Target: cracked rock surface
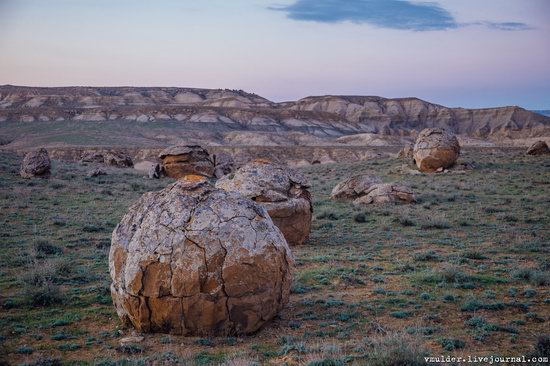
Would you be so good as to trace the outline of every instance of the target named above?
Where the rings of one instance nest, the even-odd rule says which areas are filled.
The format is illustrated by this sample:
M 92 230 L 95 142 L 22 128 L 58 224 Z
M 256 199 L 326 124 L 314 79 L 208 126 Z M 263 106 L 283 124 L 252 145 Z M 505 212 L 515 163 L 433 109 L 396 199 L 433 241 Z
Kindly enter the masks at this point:
M 335 186 L 331 194 L 331 199 L 339 201 L 351 201 L 355 204 L 388 203 L 400 202 L 401 203 L 409 203 L 416 202 L 415 196 L 410 188 L 396 183 L 382 183 L 381 179 L 375 176 L 367 175 L 356 175 L 341 182 Z
M 309 236 L 311 227 L 312 211 L 311 197 L 308 190 L 310 186 L 305 176 L 296 170 L 264 160 L 259 159 L 243 166 L 234 173 L 225 176 L 217 181 L 216 187 L 229 191 L 237 192 L 261 204 L 268 212 L 275 225 L 280 229 L 289 245 L 299 245 L 304 243 Z
M 172 178 L 178 179 L 188 175 L 199 175 L 207 177 L 212 177 L 214 174 L 214 164 L 207 150 L 197 145 L 184 145 L 180 146 L 173 146 L 164 150 L 158 155 L 165 175 Z
M 262 207 L 241 195 L 215 188 L 208 183 L 204 177 L 187 176 L 158 192 L 146 193 L 132 206 L 113 232 L 109 260 L 109 268 L 112 279 L 111 292 L 118 315 L 124 323 L 133 325 L 138 331 L 208 336 L 222 336 L 255 332 L 278 313 L 288 301 L 294 261 L 286 241 Z
M 434 172 L 441 168 L 443 169 L 448 168 L 454 165 L 460 154 L 460 146 L 456 137 L 445 130 L 438 128 L 426 128 L 420 132 L 413 149 L 413 157 L 418 168 L 423 172 Z
M 47 149 L 42 148 L 31 151 L 26 154 L 24 158 L 21 166 L 20 173 L 21 177 L 26 178 L 40 177 L 44 178 L 48 178 L 50 174 L 51 163 Z

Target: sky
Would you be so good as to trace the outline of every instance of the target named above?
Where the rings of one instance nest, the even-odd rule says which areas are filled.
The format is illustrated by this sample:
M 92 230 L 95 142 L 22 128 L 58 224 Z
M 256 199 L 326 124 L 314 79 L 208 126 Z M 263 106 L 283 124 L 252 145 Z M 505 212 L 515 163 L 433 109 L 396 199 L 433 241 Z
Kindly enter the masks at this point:
M 312 95 L 376 95 L 386 97 L 417 97 L 446 106 L 471 108 L 516 105 L 531 109 L 550 109 L 550 0 L 438 0 L 427 2 L 399 0 L 47 0 L 0 0 L 0 84 L 39 86 L 168 86 L 241 89 L 256 93 L 274 101 L 293 100 Z

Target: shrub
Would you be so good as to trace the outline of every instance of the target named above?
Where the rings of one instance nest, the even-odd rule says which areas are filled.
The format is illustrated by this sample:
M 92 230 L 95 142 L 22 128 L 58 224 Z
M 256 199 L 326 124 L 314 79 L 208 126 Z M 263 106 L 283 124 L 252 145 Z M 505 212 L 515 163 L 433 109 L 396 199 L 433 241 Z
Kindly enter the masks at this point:
M 61 254 L 63 251 L 63 249 L 57 245 L 49 243 L 48 241 L 41 240 L 34 243 L 34 248 L 37 253 L 44 255 L 52 255 Z
M 368 360 L 367 364 L 371 366 L 392 366 L 399 365 L 416 366 L 425 365 L 424 359 L 429 353 L 417 340 L 405 334 L 399 333 L 386 335 L 384 338 L 374 339 L 371 343 L 372 350 L 368 354 Z
M 465 347 L 465 343 L 463 340 L 455 338 L 443 338 L 439 340 L 439 342 L 443 349 L 447 351 L 453 351 L 459 349 L 461 349 Z
M 48 306 L 62 303 L 64 297 L 60 287 L 51 283 L 45 283 L 38 286 L 27 286 L 25 287 L 27 302 L 34 306 Z
M 363 223 L 367 222 L 367 216 L 363 213 L 359 213 L 355 215 L 354 218 L 353 218 L 355 222 L 359 223 Z

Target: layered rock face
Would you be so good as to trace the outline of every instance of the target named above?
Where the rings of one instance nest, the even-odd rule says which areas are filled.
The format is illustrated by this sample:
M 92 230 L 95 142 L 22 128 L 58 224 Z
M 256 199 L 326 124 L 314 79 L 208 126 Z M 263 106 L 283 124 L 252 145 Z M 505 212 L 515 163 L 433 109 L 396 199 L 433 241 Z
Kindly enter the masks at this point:
M 31 178 L 35 177 L 48 178 L 50 174 L 51 162 L 47 150 L 42 148 L 31 151 L 26 154 L 24 158 L 21 166 L 20 173 L 21 177 L 26 178 Z
M 548 145 L 545 141 L 537 141 L 530 147 L 529 148 L 526 153 L 529 155 L 539 155 L 550 154 L 550 149 Z
M 118 315 L 127 324 L 131 324 L 140 331 L 193 335 L 220 336 L 255 332 L 278 313 L 288 301 L 293 261 L 288 245 L 263 208 L 252 201 L 237 194 L 212 187 L 203 176 L 186 176 L 162 190 L 145 194 L 132 206 L 113 232 L 109 261 L 109 268 L 112 279 L 111 292 Z
M 413 156 L 416 164 L 420 171 L 425 172 L 434 172 L 440 169 L 448 168 L 454 165 L 460 154 L 460 146 L 456 137 L 447 131 L 439 128 L 426 128 L 418 136 L 413 151 Z
M 292 169 L 263 160 L 257 160 L 243 166 L 234 173 L 226 176 L 217 181 L 216 187 L 228 191 L 237 192 L 261 204 L 268 212 L 275 225 L 279 228 L 290 245 L 299 245 L 304 243 L 309 236 L 311 228 L 312 208 L 308 182 L 304 175 Z
M 208 177 L 212 177 L 214 174 L 214 164 L 208 152 L 208 151 L 197 145 L 186 145 L 182 146 L 176 146 L 170 147 L 161 152 L 159 156 L 164 174 L 169 177 L 177 179 L 181 178 L 187 175 L 198 175 Z
M 339 201 L 350 202 L 357 204 L 388 203 L 412 203 L 417 201 L 411 189 L 403 185 L 395 183 L 382 183 L 381 179 L 377 177 L 368 175 L 356 175 L 341 182 L 334 187 L 331 194 L 331 199 Z

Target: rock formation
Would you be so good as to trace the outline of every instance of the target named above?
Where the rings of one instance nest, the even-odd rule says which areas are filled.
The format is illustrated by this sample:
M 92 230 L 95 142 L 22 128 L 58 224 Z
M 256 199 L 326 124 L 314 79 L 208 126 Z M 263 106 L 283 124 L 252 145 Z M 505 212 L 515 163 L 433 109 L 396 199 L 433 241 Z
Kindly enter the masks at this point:
M 451 167 L 456 161 L 460 154 L 460 146 L 456 137 L 447 131 L 437 128 L 426 128 L 418 136 L 414 146 L 413 155 L 416 164 L 420 171 L 425 172 L 434 172 L 441 168 L 443 169 Z
M 409 203 L 416 202 L 415 196 L 410 188 L 396 183 L 382 183 L 381 179 L 377 177 L 368 175 L 356 175 L 341 182 L 334 187 L 331 194 L 331 199 L 339 201 L 353 202 L 355 204 L 388 203 L 392 203 L 396 202 L 403 203 Z
M 198 175 L 208 177 L 212 177 L 214 173 L 214 164 L 208 152 L 200 146 L 196 145 L 172 146 L 164 150 L 158 155 L 165 175 L 172 178 L 178 179 L 187 175 Z
M 24 158 L 21 166 L 20 173 L 21 177 L 26 178 L 31 178 L 35 177 L 48 178 L 50 174 L 51 162 L 47 150 L 43 148 L 33 150 L 27 153 Z
M 530 147 L 529 148 L 526 153 L 529 155 L 539 155 L 550 154 L 550 149 L 547 143 L 546 142 L 541 140 L 536 142 Z
M 107 174 L 104 169 L 99 168 L 94 169 L 90 170 L 87 174 L 88 177 L 95 177 L 103 175 L 107 175 Z
M 235 171 L 235 165 L 234 161 L 232 157 L 229 153 L 221 152 L 217 154 L 216 153 L 213 157 L 215 169 L 214 167 L 214 176 L 219 179 L 220 178 Z
M 363 195 L 365 191 L 369 191 L 372 186 L 376 184 L 381 184 L 382 180 L 375 176 L 367 175 L 363 174 L 361 175 L 357 175 L 347 179 L 337 184 L 333 189 L 331 193 L 331 199 L 339 201 L 353 201 Z
M 414 159 L 413 154 L 413 152 L 414 148 L 412 144 L 407 144 L 399 151 L 398 156 L 399 158 L 411 161 Z
M 157 163 L 152 166 L 148 172 L 148 175 L 149 179 L 159 179 L 164 176 L 164 171 L 161 165 Z
M 121 151 L 94 151 L 90 152 L 88 151 L 83 154 L 80 161 L 84 163 L 94 163 L 103 164 L 107 166 L 111 166 L 121 168 L 126 168 L 133 167 L 133 162 L 131 157 L 125 153 Z
M 131 207 L 113 232 L 109 260 L 109 268 L 112 279 L 111 291 L 117 313 L 124 323 L 131 324 L 139 331 L 208 336 L 223 336 L 255 332 L 265 323 L 274 317 L 288 301 L 293 260 L 290 250 L 283 236 L 260 205 L 238 194 L 212 187 L 204 177 L 188 175 L 158 192 L 147 192 Z
M 259 159 L 245 165 L 232 174 L 223 177 L 216 183 L 216 187 L 229 191 L 237 192 L 261 204 L 268 212 L 275 225 L 279 228 L 290 245 L 298 245 L 304 243 L 309 236 L 311 227 L 312 209 L 310 194 L 308 190 L 309 184 L 304 175 L 290 168 Z

